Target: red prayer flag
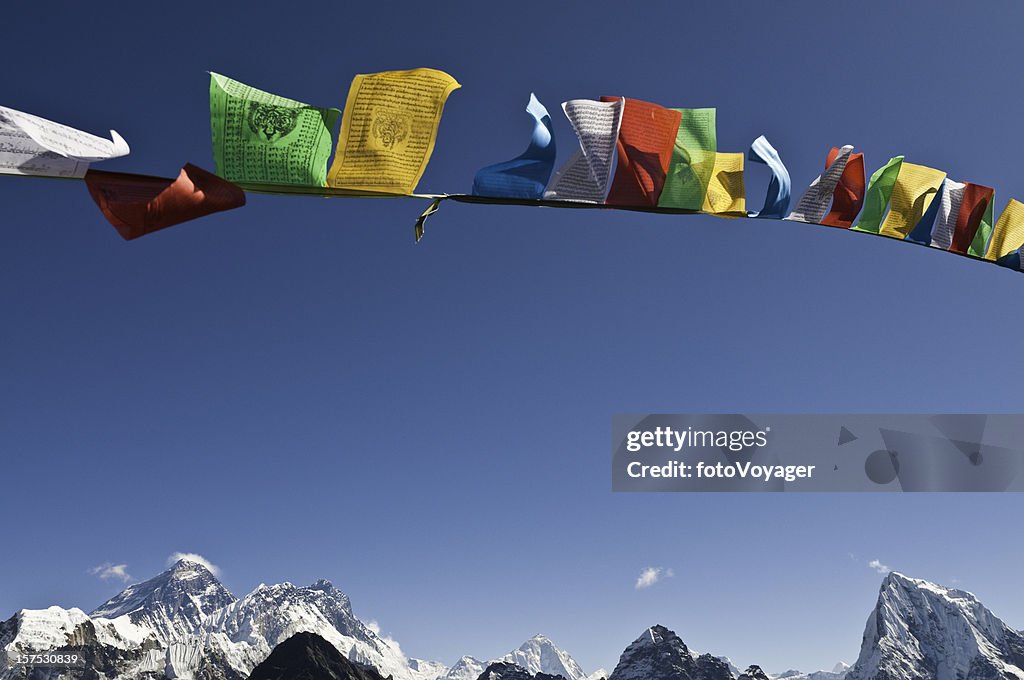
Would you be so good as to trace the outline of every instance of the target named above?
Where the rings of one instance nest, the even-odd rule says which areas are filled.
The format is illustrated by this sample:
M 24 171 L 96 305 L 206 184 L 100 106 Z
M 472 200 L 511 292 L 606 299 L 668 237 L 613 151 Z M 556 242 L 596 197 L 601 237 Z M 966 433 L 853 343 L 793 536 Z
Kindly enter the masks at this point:
M 865 175 L 863 153 L 854 153 L 849 156 L 843 173 L 833 192 L 833 200 L 830 212 L 821 221 L 822 225 L 844 228 L 850 228 L 863 206 L 865 194 Z M 838 157 L 840 149 L 832 148 L 828 155 L 825 165 L 826 169 Z
M 236 208 L 245 204 L 245 193 L 241 188 L 197 166 L 186 164 L 176 179 L 95 170 L 89 169 L 84 177 L 90 194 L 108 220 L 127 241 L 161 229 L 216 212 Z
M 994 189 L 966 181 L 964 191 L 952 241 L 948 251 L 963 254 L 968 252 L 987 209 L 994 196 Z
M 681 119 L 681 113 L 652 103 L 626 98 L 617 143 L 617 164 L 606 204 L 612 205 L 656 207 L 664 185 Z M 618 97 L 604 97 L 600 100 L 606 102 L 619 101 Z

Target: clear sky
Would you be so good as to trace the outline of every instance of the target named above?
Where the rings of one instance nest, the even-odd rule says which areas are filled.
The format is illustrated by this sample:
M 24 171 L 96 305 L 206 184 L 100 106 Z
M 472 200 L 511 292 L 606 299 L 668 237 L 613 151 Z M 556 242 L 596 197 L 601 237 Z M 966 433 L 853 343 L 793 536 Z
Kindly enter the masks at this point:
M 262 582 L 332 580 L 352 596 L 357 615 L 376 620 L 410 655 L 454 662 L 461 654 L 492 657 L 543 631 L 590 670 L 613 667 L 622 649 L 648 625 L 665 623 L 692 646 L 777 671 L 853 662 L 881 578 L 868 561 L 973 591 L 1009 624 L 1024 628 L 1020 495 L 621 495 L 610 492 L 610 417 L 616 412 L 1021 412 L 1024 276 L 936 252 L 825 228 L 755 220 L 445 204 L 417 245 L 411 231 L 422 202 L 249 196 L 249 206 L 127 243 L 104 221 L 81 183 L 0 177 L 0 443 L 4 544 L 0 566 L 0 615 L 56 604 L 90 609 L 124 586 L 87 573 L 96 564 L 123 564 L 136 580 L 156 574 L 173 551 L 199 552 L 222 567 L 224 582 L 239 596 Z M 102 168 L 173 176 L 185 161 L 211 168 L 207 69 L 313 105 L 341 107 L 353 74 L 425 66 L 445 69 L 464 85 L 450 98 L 422 191 L 468 191 L 477 167 L 510 158 L 525 148 L 531 125 L 523 109 L 532 90 L 553 113 L 562 160 L 575 143 L 557 105 L 567 98 L 625 95 L 671 106 L 717 106 L 719 150 L 742 151 L 762 132 L 779 149 L 799 192 L 820 170 L 829 146 L 851 143 L 864 153 L 869 174 L 894 154 L 996 188 L 996 211 L 1024 190 L 1019 161 L 1023 6 L 1017 3 L 720 2 L 716 3 L 332 3 L 173 3 L 17 3 L 3 10 L 8 67 L 0 71 L 0 103 L 98 133 L 117 128 L 134 150 Z M 634 582 L 645 567 L 671 568 L 675 576 L 638 591 Z M 748 199 L 759 208 L 768 171 L 748 171 Z

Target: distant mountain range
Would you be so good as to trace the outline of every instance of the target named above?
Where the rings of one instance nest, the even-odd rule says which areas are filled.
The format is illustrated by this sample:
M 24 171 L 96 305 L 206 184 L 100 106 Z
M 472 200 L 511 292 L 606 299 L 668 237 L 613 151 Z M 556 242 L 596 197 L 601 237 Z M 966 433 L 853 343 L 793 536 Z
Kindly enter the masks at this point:
M 240 599 L 231 594 L 204 565 L 183 559 L 152 579 L 132 585 L 88 614 L 79 609 L 22 610 L 0 624 L 0 680 L 99 680 L 106 677 L 139 680 L 385 680 L 586 680 L 804 680 L 1024 680 L 1024 635 L 999 620 L 971 594 L 891 572 L 884 580 L 868 621 L 856 664 L 808 673 L 792 670 L 773 677 L 754 665 L 741 672 L 724 657 L 693 652 L 674 631 L 660 625 L 649 627 L 625 649 L 611 675 L 602 670 L 588 675 L 572 657 L 543 635 L 535 636 L 504 656 L 486 661 L 465 655 L 450 667 L 442 663 L 404 657 L 397 644 L 382 638 L 353 614 L 349 597 L 324 579 L 302 588 L 291 584 L 261 585 Z M 19 655 L 74 648 L 85 660 L 85 668 L 29 667 L 14 665 Z

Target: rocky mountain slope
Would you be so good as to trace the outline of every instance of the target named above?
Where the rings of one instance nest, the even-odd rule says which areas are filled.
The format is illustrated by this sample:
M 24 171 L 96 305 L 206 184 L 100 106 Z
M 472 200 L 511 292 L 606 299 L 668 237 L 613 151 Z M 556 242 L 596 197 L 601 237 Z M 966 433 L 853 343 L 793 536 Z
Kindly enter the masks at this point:
M 892 572 L 883 581 L 876 604 L 868 619 L 858 659 L 844 680 L 1024 680 L 1024 634 L 1008 626 L 980 603 L 973 594 L 960 590 L 947 588 Z

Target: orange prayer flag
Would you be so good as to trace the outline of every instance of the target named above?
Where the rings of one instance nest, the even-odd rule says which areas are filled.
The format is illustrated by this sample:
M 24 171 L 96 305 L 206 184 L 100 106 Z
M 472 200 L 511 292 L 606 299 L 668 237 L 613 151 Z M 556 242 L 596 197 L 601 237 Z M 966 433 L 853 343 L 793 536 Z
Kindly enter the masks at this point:
M 865 194 L 865 175 L 863 153 L 850 154 L 840 179 L 833 192 L 833 199 L 830 211 L 821 221 L 821 225 L 845 228 L 850 228 L 863 206 Z M 828 155 L 825 165 L 826 169 L 836 159 L 840 150 L 836 148 L 832 148 Z
M 86 172 L 85 181 L 91 196 L 108 220 L 127 241 L 161 229 L 216 212 L 236 208 L 245 204 L 245 193 L 241 188 L 197 166 L 186 164 L 176 179 L 93 170 Z
M 682 115 L 679 111 L 668 109 L 652 103 L 626 98 L 617 143 L 617 165 L 606 204 L 630 206 L 656 206 L 665 182 Z M 618 101 L 618 97 L 601 97 L 602 102 Z

